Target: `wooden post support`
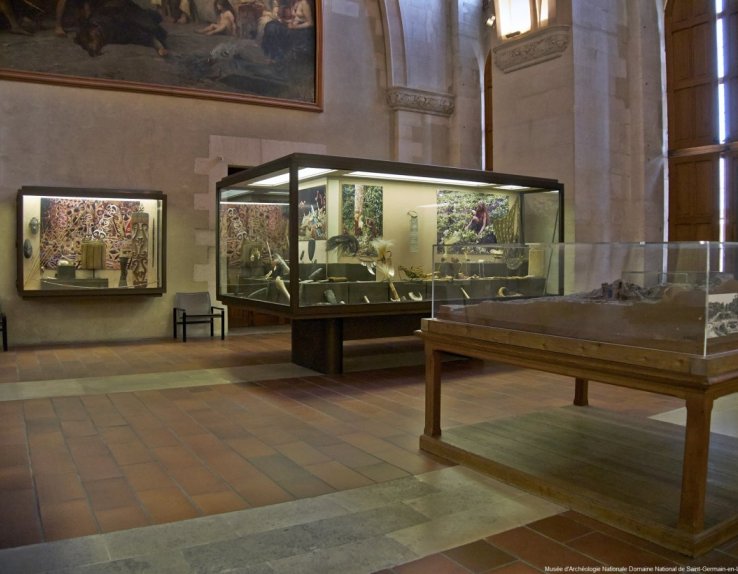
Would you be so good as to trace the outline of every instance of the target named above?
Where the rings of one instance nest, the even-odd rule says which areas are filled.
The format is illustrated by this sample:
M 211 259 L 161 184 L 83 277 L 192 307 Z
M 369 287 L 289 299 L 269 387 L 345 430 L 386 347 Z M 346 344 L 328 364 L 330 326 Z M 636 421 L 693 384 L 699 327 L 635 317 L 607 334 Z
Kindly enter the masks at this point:
M 588 406 L 588 380 L 580 378 L 575 378 L 575 386 L 574 405 L 579 406 Z
M 704 526 L 707 476 L 710 438 L 711 413 L 713 405 L 713 399 L 702 394 L 687 396 L 686 401 L 687 418 L 686 424 L 681 496 L 679 519 L 679 528 L 694 533 L 703 530 Z
M 435 349 L 431 345 L 426 342 L 425 349 L 425 382 L 426 386 L 425 393 L 425 425 L 424 434 L 433 437 L 437 437 L 441 435 L 440 417 L 441 395 L 441 352 Z

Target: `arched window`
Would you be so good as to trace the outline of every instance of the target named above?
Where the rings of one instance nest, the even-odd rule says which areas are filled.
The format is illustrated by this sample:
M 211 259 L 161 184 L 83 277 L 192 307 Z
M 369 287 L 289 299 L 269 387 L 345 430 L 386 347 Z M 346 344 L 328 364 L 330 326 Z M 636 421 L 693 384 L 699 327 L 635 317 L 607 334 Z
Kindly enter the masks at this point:
M 665 13 L 668 117 L 669 179 L 669 240 L 687 240 L 736 241 L 738 237 L 736 226 L 738 167 L 738 0 L 668 0 Z
M 495 10 L 498 34 L 501 39 L 509 39 L 546 26 L 554 14 L 555 8 L 555 0 L 495 0 Z

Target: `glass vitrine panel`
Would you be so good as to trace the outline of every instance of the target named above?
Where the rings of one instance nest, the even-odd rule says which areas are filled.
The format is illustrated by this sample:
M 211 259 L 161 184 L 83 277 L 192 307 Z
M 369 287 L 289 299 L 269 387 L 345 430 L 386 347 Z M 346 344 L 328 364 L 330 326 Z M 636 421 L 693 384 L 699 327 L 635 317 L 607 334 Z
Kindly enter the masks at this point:
M 490 327 L 495 327 L 645 348 L 705 355 L 734 348 L 738 340 L 738 243 L 700 242 L 667 243 L 576 243 L 505 245 L 455 245 L 453 257 L 461 257 L 457 265 L 449 265 L 449 250 L 438 244 L 433 250 L 434 265 L 438 272 L 433 282 L 433 316 L 438 319 Z M 473 252 L 473 258 L 463 255 Z

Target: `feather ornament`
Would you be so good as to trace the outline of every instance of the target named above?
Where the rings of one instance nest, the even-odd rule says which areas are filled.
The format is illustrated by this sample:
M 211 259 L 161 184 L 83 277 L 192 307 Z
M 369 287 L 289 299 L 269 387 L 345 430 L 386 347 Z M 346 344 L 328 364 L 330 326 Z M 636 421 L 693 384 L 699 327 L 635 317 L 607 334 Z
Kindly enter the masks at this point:
M 371 243 L 377 254 L 377 260 L 381 262 L 388 262 L 391 258 L 391 248 L 393 244 L 392 240 L 378 238 L 372 241 Z
M 359 243 L 356 237 L 346 234 L 329 237 L 326 244 L 326 250 L 331 251 L 337 249 L 340 255 L 356 255 L 359 249 Z

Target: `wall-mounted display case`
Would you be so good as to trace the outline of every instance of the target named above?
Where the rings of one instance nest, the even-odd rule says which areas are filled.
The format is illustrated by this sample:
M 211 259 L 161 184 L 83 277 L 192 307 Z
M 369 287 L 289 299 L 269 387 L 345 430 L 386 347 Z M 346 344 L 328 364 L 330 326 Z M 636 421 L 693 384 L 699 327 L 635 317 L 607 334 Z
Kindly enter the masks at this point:
M 674 243 L 528 244 L 521 246 L 487 245 L 482 264 L 520 257 L 527 262 L 526 272 L 512 282 L 510 278 L 484 282 L 474 278 L 451 282 L 435 278 L 433 292 L 433 317 L 440 320 L 493 327 L 657 350 L 674 351 L 703 356 L 734 349 L 738 339 L 738 243 L 698 242 L 672 242 Z M 442 255 L 434 249 L 436 261 L 441 265 Z
M 22 187 L 17 194 L 17 289 L 23 297 L 37 296 L 161 295 L 165 290 L 166 196 L 161 192 L 42 187 Z
M 308 154 L 294 154 L 226 177 L 217 185 L 217 294 L 222 302 L 289 317 L 293 324 L 293 337 L 304 327 L 340 333 L 331 338 L 384 336 L 393 317 L 414 316 L 413 322 L 402 324 L 407 335 L 419 327 L 419 316 L 430 316 L 431 285 L 433 276 L 459 274 L 466 257 L 475 258 L 484 243 L 549 242 L 563 240 L 563 186 L 554 180 L 454 168 Z M 522 269 L 509 260 L 499 265 L 465 270 L 488 275 L 518 275 Z M 447 259 L 434 264 L 433 245 L 437 243 Z M 470 245 L 464 254 L 454 249 L 457 244 Z M 313 322 L 335 318 L 331 327 Z M 368 317 L 379 317 L 374 324 Z

